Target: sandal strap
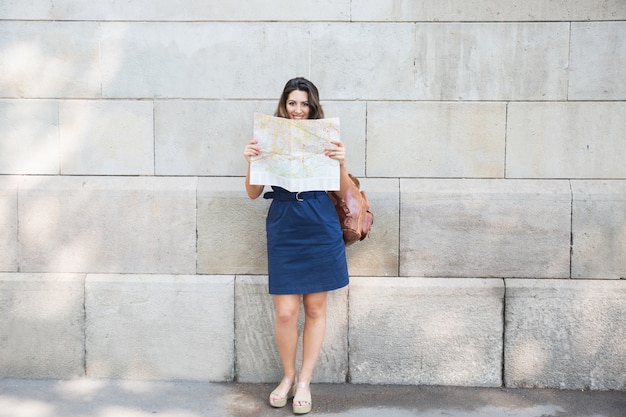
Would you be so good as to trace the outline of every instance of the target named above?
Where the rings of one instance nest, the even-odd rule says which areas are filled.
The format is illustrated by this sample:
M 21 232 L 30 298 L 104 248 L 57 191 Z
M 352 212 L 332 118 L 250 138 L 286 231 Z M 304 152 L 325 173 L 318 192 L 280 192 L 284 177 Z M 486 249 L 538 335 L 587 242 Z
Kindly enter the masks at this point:
M 284 377 L 279 385 L 279 386 L 285 382 L 288 387 L 285 391 L 279 391 L 278 387 L 274 390 L 272 391 L 271 395 L 273 395 L 282 398 L 288 395 L 292 389 L 293 384 L 290 378 Z
M 310 384 L 305 382 L 298 382 L 296 386 L 296 394 L 294 398 L 294 403 L 298 402 L 301 403 L 309 404 L 311 403 L 311 399 Z M 297 395 L 299 389 L 306 389 L 308 393 L 309 394 L 305 396 L 303 395 Z

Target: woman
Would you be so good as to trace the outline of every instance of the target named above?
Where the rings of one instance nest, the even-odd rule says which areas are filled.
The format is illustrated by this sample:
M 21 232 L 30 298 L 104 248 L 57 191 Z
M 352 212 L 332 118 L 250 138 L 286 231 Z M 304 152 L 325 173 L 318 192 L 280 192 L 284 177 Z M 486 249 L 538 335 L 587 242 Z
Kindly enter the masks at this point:
M 273 199 L 267 215 L 266 224 L 268 252 L 269 292 L 274 296 L 275 310 L 275 337 L 284 372 L 283 380 L 270 395 L 269 402 L 273 407 L 282 407 L 286 405 L 288 398 L 294 397 L 293 410 L 297 415 L 310 412 L 312 404 L 310 382 L 324 339 L 326 327 L 326 308 L 328 291 L 339 289 L 348 285 L 348 273 L 342 232 L 334 206 L 325 191 L 321 190 L 296 193 L 272 185 L 272 192 L 266 193 L 264 197 Z M 317 89 L 314 84 L 302 77 L 287 81 L 274 116 L 292 119 L 320 119 L 324 117 Z M 351 181 L 345 166 L 345 147 L 341 141 L 332 141 L 332 147 L 325 150 L 325 155 L 340 162 L 340 186 L 339 195 L 343 197 Z M 257 142 L 254 138 L 244 147 L 244 155 L 249 164 L 246 179 L 246 190 L 250 199 L 257 199 L 262 193 L 265 186 L 250 184 L 250 158 L 262 154 Z M 301 371 L 296 380 L 296 354 L 298 339 L 297 325 L 301 299 L 304 307 L 303 354 Z

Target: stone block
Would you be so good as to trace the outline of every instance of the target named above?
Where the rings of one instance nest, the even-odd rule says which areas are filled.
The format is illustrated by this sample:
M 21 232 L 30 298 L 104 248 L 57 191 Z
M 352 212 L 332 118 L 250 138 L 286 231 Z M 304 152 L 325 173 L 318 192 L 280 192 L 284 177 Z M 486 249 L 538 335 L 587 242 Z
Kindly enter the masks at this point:
M 109 22 L 101 24 L 102 38 L 101 45 L 102 95 L 108 98 L 215 98 L 219 99 L 234 98 L 268 98 L 277 99 L 286 81 L 296 74 L 309 74 L 308 30 L 306 26 L 295 24 L 283 24 L 231 23 L 221 22 L 192 24 L 181 22 L 163 23 L 149 23 Z M 285 66 L 285 59 L 288 55 L 290 64 Z
M 369 176 L 396 177 L 493 177 L 500 178 L 504 176 L 505 135 L 506 105 L 502 103 L 410 103 L 388 102 L 386 103 L 369 103 L 367 119 L 367 170 Z
M 255 200 L 250 200 L 245 191 L 244 178 L 200 178 L 198 188 L 198 272 L 204 274 L 226 274 L 235 272 L 239 274 L 267 274 L 267 244 L 265 226 L 265 221 L 270 200 L 265 200 L 261 197 Z M 375 225 L 372 229 L 370 237 L 349 247 L 347 252 L 350 275 L 371 275 L 374 271 L 382 275 L 397 275 L 398 237 L 398 186 L 397 180 L 361 178 L 362 187 L 368 194 L 372 208 L 375 213 Z
M 626 65 L 626 22 L 572 22 L 569 93 L 568 100 L 626 100 L 626 83 L 623 70 Z M 622 14 L 626 14 L 626 8 L 623 3 L 618 9 Z M 621 20 L 626 20 L 623 16 Z
M 84 274 L 42 274 L 0 273 L 0 378 L 48 378 L 61 379 L 84 376 Z
M 354 279 L 351 283 L 349 296 L 350 318 L 350 374 L 352 383 L 383 384 L 484 386 L 501 386 L 503 307 L 504 289 L 503 280 L 490 279 L 414 278 L 384 278 L 365 277 Z
M 136 0 L 130 3 L 117 1 L 99 3 L 86 3 L 81 0 L 55 0 L 54 15 L 57 19 L 80 20 L 147 20 L 168 21 L 172 20 L 181 21 L 227 21 L 231 20 L 242 21 L 269 21 L 350 20 L 350 0 L 313 0 L 295 4 L 290 0 L 266 0 L 251 2 L 244 0 L 233 0 L 226 2 L 218 0 L 207 0 L 200 2 L 193 0 L 180 0 L 176 2 L 148 0 Z
M 411 99 L 414 95 L 414 79 L 415 27 L 411 24 L 380 25 L 369 24 L 320 23 L 311 25 L 310 45 L 311 77 L 325 97 L 331 99 Z
M 245 191 L 245 178 L 200 178 L 198 185 L 197 253 L 198 257 L 197 264 L 198 274 L 267 274 L 267 250 L 265 226 L 266 213 L 270 203 L 261 197 L 255 200 L 250 200 Z
M 621 20 L 626 19 L 626 10 L 620 0 L 601 0 L 569 1 L 565 4 L 561 2 L 547 2 L 543 0 L 529 0 L 524 2 L 495 0 L 427 0 L 421 1 L 403 0 L 391 2 L 383 2 L 375 0 L 352 0 L 352 21 L 392 21 L 396 22 L 417 21 L 439 22 L 454 21 L 466 22 L 477 21 L 483 22 L 524 21 L 542 21 L 601 20 Z
M 237 355 L 237 378 L 239 382 L 255 383 L 280 381 L 283 375 L 282 367 L 274 339 L 274 306 L 273 297 L 268 294 L 267 276 L 237 276 L 235 287 L 235 320 Z M 348 371 L 348 287 L 329 293 L 327 307 L 327 326 L 325 340 L 313 376 L 313 382 L 340 383 L 346 382 Z M 299 335 L 297 359 L 297 369 L 300 370 L 302 353 L 302 333 L 304 312 L 301 308 L 299 319 Z
M 570 244 L 571 202 L 570 187 L 568 181 L 490 180 L 407 180 L 400 181 L 401 198 L 400 229 L 400 276 L 459 277 L 509 277 L 568 278 L 570 273 Z
M 253 114 L 256 112 L 273 115 L 279 99 L 272 101 L 217 101 L 195 100 L 171 100 L 155 102 L 155 154 L 157 175 L 241 176 L 246 174 L 247 165 L 242 153 L 244 145 L 253 137 Z M 341 124 L 341 136 L 348 150 L 350 169 L 356 175 L 363 175 L 365 168 L 365 103 L 323 102 L 326 117 L 339 117 Z M 276 96 L 280 95 L 282 88 L 277 85 Z
M 337 117 L 340 119 L 341 138 L 346 148 L 346 163 L 350 173 L 359 177 L 365 177 L 366 155 L 366 130 L 367 108 L 366 103 L 362 102 L 330 102 L 322 101 L 322 103 L 326 118 Z M 320 91 L 323 98 L 329 91 Z M 311 81 L 317 83 L 316 79 Z
M 512 280 L 506 280 L 506 309 L 504 382 L 507 387 L 552 388 L 567 389 L 626 390 L 626 289 L 626 281 L 540 280 Z
M 3 236 L 0 240 L 0 271 L 7 272 L 17 272 L 18 268 L 18 206 L 17 198 L 18 194 L 17 179 L 13 177 L 4 177 L 0 176 L 0 236 Z
M 626 279 L 626 181 L 612 181 L 589 180 L 585 181 L 572 181 L 573 198 L 572 211 L 572 278 Z
M 65 22 L 3 21 L 0 30 L 0 97 L 55 98 L 59 97 L 76 98 L 94 98 L 100 96 L 101 86 L 99 43 L 100 34 L 98 22 Z
M 27 1 L 19 0 L 4 0 L 0 5 L 0 19 L 5 20 L 30 20 L 32 19 L 43 20 L 51 18 L 52 5 L 50 0 L 31 0 Z
M 420 24 L 416 25 L 417 35 L 414 88 L 416 89 L 415 98 L 423 100 L 565 100 L 567 96 L 569 40 L 569 23 L 480 23 L 472 24 L 461 23 L 457 24 Z
M 88 377 L 101 378 L 208 381 L 224 382 L 234 380 L 234 276 L 157 275 L 88 275 L 85 288 L 86 328 L 86 373 Z
M 374 222 L 370 230 L 369 236 L 364 240 L 353 244 L 346 249 L 350 276 L 398 276 L 399 230 L 399 181 L 395 179 L 385 179 L 359 178 L 361 189 L 366 192 L 371 206 L 370 210 L 374 213 Z
M 32 272 L 93 272 L 116 273 L 170 273 L 183 274 L 196 273 L 196 178 L 115 177 L 41 177 L 33 176 L 23 178 L 20 185 L 18 213 L 19 219 L 19 250 L 21 271 Z
M 61 165 L 61 173 L 65 175 L 154 175 L 154 167 L 153 103 L 146 101 L 62 101 L 59 106 Z
M 626 120 L 623 116 L 626 112 L 626 102 L 592 102 L 534 103 L 508 103 L 506 167 L 507 178 L 626 178 L 626 166 L 623 162 L 626 158 Z
M 0 100 L 0 126 L 4 127 L 0 131 L 0 143 L 2 143 L 2 152 L 0 152 L 0 174 L 47 174 L 54 175 L 59 173 L 59 146 L 58 105 L 55 101 L 41 100 Z
M 243 152 L 244 145 L 253 137 L 253 114 L 257 112 L 265 114 L 273 114 L 277 103 L 254 101 L 167 100 L 155 102 L 155 143 L 156 175 L 245 176 L 247 165 Z M 277 90 L 277 96 L 282 92 Z

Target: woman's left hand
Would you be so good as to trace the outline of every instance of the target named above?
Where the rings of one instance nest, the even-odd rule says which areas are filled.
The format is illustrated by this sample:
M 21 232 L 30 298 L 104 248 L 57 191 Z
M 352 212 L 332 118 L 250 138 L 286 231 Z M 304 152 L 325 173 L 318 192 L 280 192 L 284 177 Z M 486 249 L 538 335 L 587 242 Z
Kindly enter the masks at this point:
M 345 161 L 346 151 L 344 144 L 340 141 L 332 141 L 330 142 L 333 146 L 325 149 L 325 155 L 331 158 L 339 161 L 340 165 L 343 165 Z

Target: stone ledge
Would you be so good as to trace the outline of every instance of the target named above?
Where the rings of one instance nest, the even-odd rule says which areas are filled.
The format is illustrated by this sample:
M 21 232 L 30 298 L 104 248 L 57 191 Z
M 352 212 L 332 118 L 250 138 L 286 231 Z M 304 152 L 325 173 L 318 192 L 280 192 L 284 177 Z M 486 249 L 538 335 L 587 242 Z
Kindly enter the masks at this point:
M 506 308 L 504 385 L 513 388 L 554 388 L 567 389 L 626 390 L 626 289 L 626 281 L 538 280 L 506 279 Z
M 236 317 L 235 321 L 237 354 L 237 378 L 239 382 L 274 382 L 282 379 L 282 367 L 274 339 L 274 312 L 273 297 L 267 293 L 267 276 L 237 276 L 235 287 L 235 307 Z M 340 383 L 346 382 L 348 371 L 348 287 L 329 293 L 327 308 L 327 326 L 325 339 L 313 377 L 315 382 Z M 298 370 L 301 365 L 302 345 L 302 333 L 304 312 L 301 307 L 299 322 L 299 332 L 297 364 Z
M 350 380 L 355 383 L 382 384 L 500 386 L 502 367 L 502 338 L 504 285 L 500 279 L 400 278 L 384 278 L 364 277 L 351 280 L 349 299 L 350 309 Z
M 0 377 L 33 378 L 71 378 L 84 375 L 84 333 L 85 329 L 84 296 L 85 274 L 44 274 L 0 273 Z
M 501 386 L 503 379 L 507 387 L 530 387 L 626 390 L 624 346 L 626 342 L 626 281 L 448 278 L 352 277 L 350 287 L 329 294 L 327 336 L 314 377 L 317 382 L 387 384 L 482 386 Z M 280 379 L 280 364 L 274 343 L 272 298 L 267 292 L 266 276 L 132 275 L 2 273 L 0 279 L 0 377 L 37 378 L 108 377 L 128 379 L 269 382 Z
M 234 377 L 234 310 L 234 276 L 138 275 L 88 275 L 85 286 L 86 332 L 86 373 L 87 377 L 164 380 L 232 381 Z

